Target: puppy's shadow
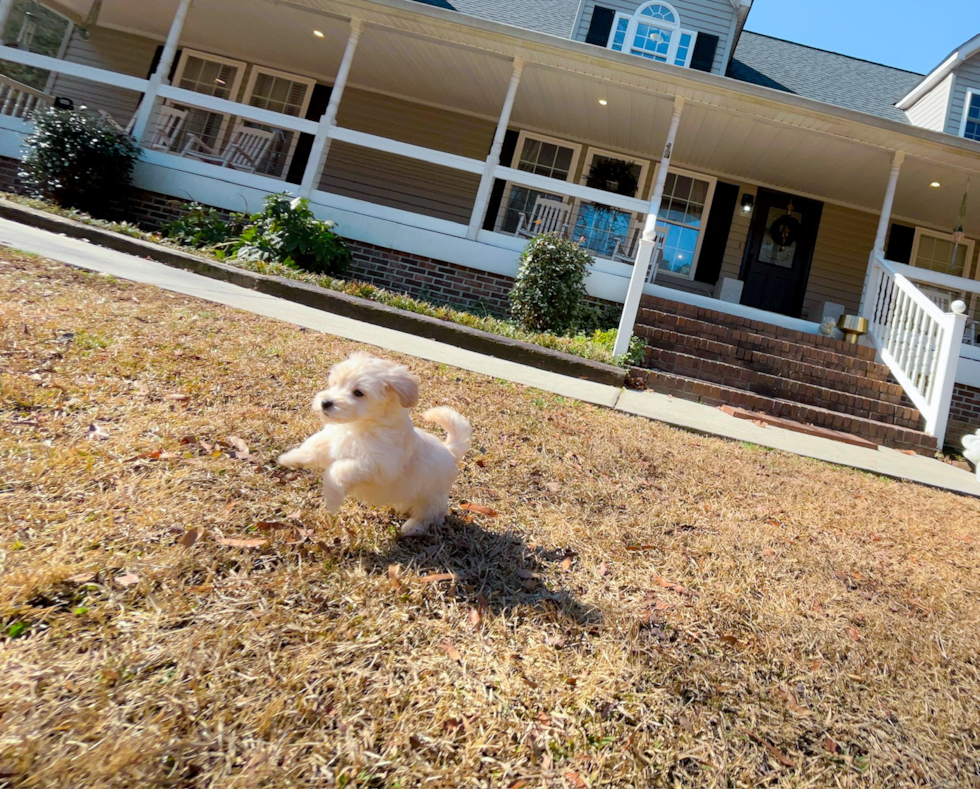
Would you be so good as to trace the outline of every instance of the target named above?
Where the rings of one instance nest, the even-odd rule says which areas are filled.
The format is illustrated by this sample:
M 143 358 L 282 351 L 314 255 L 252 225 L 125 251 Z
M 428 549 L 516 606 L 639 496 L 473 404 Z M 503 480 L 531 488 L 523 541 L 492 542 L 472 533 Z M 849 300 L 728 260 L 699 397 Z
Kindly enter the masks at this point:
M 369 572 L 388 575 L 390 565 L 400 565 L 402 572 L 410 571 L 421 576 L 450 573 L 455 577 L 450 587 L 456 600 L 475 609 L 499 615 L 528 613 L 531 608 L 558 624 L 573 622 L 589 630 L 598 627 L 602 619 L 599 609 L 578 602 L 565 590 L 557 589 L 554 573 L 568 554 L 562 550 L 548 550 L 529 546 L 516 534 L 489 531 L 478 524 L 451 514 L 444 524 L 422 537 L 396 540 L 386 552 L 359 551 L 354 554 Z

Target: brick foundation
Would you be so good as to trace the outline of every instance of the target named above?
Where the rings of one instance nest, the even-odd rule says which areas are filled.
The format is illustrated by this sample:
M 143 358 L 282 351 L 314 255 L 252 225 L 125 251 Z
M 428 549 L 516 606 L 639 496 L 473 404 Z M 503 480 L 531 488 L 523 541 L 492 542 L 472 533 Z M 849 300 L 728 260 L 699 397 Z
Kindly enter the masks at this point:
M 980 426 L 980 388 L 957 383 L 954 388 L 946 436 L 946 444 L 958 450 L 962 450 L 961 440 L 965 435 L 975 433 Z

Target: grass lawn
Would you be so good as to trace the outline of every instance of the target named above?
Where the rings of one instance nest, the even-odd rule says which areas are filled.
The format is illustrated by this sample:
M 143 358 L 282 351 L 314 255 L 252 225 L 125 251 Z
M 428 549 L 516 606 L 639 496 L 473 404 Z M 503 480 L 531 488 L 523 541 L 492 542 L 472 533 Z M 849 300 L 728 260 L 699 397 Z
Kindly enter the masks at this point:
M 421 409 L 445 402 L 473 419 L 476 436 L 455 491 L 451 522 L 428 538 L 397 541 L 392 516 L 348 503 L 335 523 L 322 512 L 314 475 L 280 470 L 273 459 L 316 427 L 308 402 L 331 364 L 359 346 L 263 318 L 5 251 L 0 263 L 0 787 L 530 787 L 763 786 L 811 787 L 978 786 L 980 776 L 980 502 L 686 432 L 432 363 L 406 359 L 424 379 Z

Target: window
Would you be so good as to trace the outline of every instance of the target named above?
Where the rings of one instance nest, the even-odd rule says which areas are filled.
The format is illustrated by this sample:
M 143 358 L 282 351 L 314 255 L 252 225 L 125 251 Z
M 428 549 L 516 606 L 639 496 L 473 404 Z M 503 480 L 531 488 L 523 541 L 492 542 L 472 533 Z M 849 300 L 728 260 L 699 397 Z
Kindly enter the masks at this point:
M 246 90 L 246 103 L 252 106 L 295 117 L 305 117 L 315 80 L 254 66 Z M 260 163 L 257 172 L 275 177 L 286 177 L 288 166 L 298 141 L 298 136 L 296 132 L 245 121 L 246 125 L 277 133 L 266 161 Z
M 715 187 L 715 181 L 684 172 L 671 170 L 666 177 L 663 199 L 658 217 L 658 229 L 666 227 L 666 235 L 662 249 L 659 271 L 686 279 L 693 279 L 702 239 L 702 233 Z
M 608 48 L 618 51 L 622 51 L 659 62 L 685 67 L 689 66 L 697 33 L 681 29 L 679 14 L 669 5 L 662 2 L 650 2 L 640 7 L 632 16 L 620 13 L 616 14 Z
M 632 256 L 635 239 L 640 226 L 633 212 L 587 201 L 577 201 L 578 205 L 572 237 L 576 239 L 582 239 L 582 245 L 599 257 L 616 258 L 620 255 Z M 588 153 L 580 180 L 581 185 L 588 185 L 593 168 L 617 164 L 622 167 L 628 166 L 631 178 L 635 179 L 636 189 L 630 197 L 640 197 L 644 188 L 649 162 L 598 149 L 592 148 Z M 618 192 L 618 184 L 606 184 L 610 191 Z
M 973 240 L 965 240 L 955 246 L 951 235 L 936 232 L 916 227 L 911 256 L 911 265 L 941 273 L 970 278 L 970 266 L 972 261 L 974 244 Z
M 245 63 L 191 50 L 185 50 L 182 54 L 173 82 L 176 87 L 215 97 L 234 101 L 237 97 L 242 77 L 245 70 Z M 226 114 L 174 103 L 173 106 L 186 111 L 187 115 L 180 137 L 175 142 L 174 149 L 179 150 L 183 147 L 187 132 L 192 133 L 212 148 L 220 148 L 230 119 Z
M 965 98 L 964 113 L 960 135 L 971 140 L 980 141 L 980 91 L 976 91 L 969 90 Z
M 512 165 L 516 169 L 565 181 L 569 180 L 574 171 L 581 147 L 562 140 L 521 132 Z M 508 184 L 505 192 L 507 196 L 504 209 L 498 221 L 498 231 L 506 233 L 516 234 L 522 213 L 529 218 L 533 213 L 537 198 L 564 200 L 563 195 L 551 194 L 514 184 Z

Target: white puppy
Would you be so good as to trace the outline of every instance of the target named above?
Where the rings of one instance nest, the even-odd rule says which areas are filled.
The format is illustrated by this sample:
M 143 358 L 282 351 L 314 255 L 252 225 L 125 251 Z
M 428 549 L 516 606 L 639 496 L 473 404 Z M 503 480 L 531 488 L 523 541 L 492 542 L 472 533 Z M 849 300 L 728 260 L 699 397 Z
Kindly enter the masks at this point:
M 974 464 L 978 481 L 980 483 L 980 428 L 975 435 L 968 435 L 963 438 L 962 442 L 964 449 L 964 457 Z
M 442 427 L 448 433 L 445 443 L 427 432 L 414 427 L 408 411 L 419 402 L 419 380 L 407 367 L 360 352 L 330 369 L 328 388 L 315 395 L 312 407 L 325 423 L 323 428 L 300 445 L 278 457 L 279 464 L 289 467 L 308 468 L 323 471 L 323 495 L 328 512 L 335 513 L 349 494 L 368 506 L 389 506 L 410 516 L 401 529 L 402 536 L 423 534 L 429 526 L 442 524 L 448 512 L 448 496 L 458 473 L 458 462 L 470 448 L 472 431 L 469 421 L 453 410 L 443 406 L 426 411 L 423 418 Z

